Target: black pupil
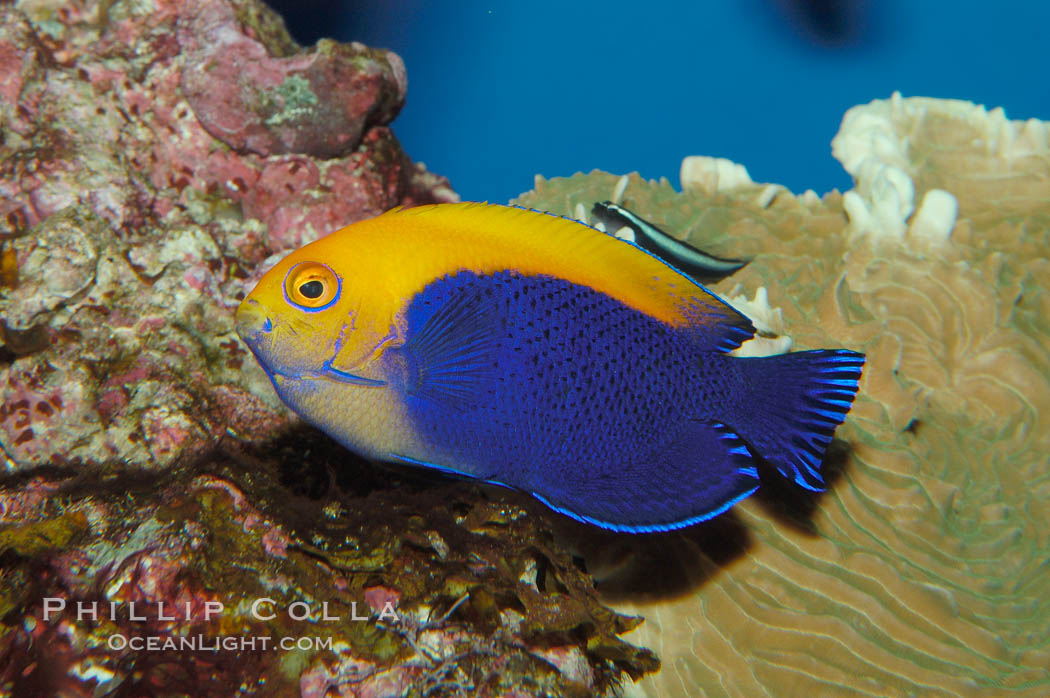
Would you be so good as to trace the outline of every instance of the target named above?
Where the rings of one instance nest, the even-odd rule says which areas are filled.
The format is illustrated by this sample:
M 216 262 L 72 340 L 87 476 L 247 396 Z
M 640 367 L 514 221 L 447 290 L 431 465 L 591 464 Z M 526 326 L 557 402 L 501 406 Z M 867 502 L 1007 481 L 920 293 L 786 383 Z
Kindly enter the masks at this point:
M 309 299 L 315 299 L 320 297 L 324 291 L 324 286 L 322 282 L 317 280 L 312 280 L 302 284 L 299 288 L 301 295 Z

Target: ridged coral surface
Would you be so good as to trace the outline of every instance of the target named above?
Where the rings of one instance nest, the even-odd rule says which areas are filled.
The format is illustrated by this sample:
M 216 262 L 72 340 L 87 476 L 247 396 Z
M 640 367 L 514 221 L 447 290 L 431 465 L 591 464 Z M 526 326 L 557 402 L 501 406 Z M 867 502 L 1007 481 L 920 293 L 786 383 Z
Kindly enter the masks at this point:
M 630 639 L 657 651 L 665 668 L 626 691 L 636 696 L 957 696 L 1050 694 L 1050 322 L 1050 163 L 1046 124 L 1009 122 L 1001 113 L 958 102 L 895 97 L 850 111 L 835 151 L 858 180 L 850 218 L 840 194 L 795 196 L 744 181 L 718 188 L 717 178 L 685 183 L 685 193 L 632 176 L 622 203 L 712 253 L 753 258 L 749 266 L 713 288 L 724 296 L 738 284 L 748 296 L 764 285 L 797 349 L 842 346 L 867 352 L 868 360 L 857 402 L 831 449 L 829 490 L 816 498 L 799 497 L 774 477 L 764 477 L 762 492 L 723 518 L 676 535 L 626 539 L 575 531 L 600 582 L 621 609 L 648 618 Z M 543 182 L 520 203 L 571 215 L 578 204 L 611 197 L 618 177 L 596 173 Z M 907 189 L 910 180 L 916 202 L 933 187 L 954 195 L 959 213 L 932 226 L 951 231 L 947 240 L 917 234 Z M 902 217 L 886 236 L 873 212 L 894 210 Z

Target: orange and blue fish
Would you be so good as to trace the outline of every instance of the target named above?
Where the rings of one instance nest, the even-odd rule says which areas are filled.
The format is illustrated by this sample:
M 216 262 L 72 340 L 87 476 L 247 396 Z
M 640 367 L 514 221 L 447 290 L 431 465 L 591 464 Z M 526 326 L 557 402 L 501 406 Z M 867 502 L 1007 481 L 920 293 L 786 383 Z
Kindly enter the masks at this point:
M 555 511 L 604 528 L 631 533 L 672 530 L 714 517 L 756 491 L 759 483 L 756 456 L 805 489 L 822 490 L 821 461 L 834 432 L 852 406 L 865 356 L 843 349 L 807 351 L 760 358 L 739 358 L 726 354 L 754 335 L 752 322 L 704 287 L 639 246 L 574 221 L 526 209 L 464 202 L 400 209 L 347 226 L 290 254 L 265 275 L 237 309 L 237 330 L 271 379 L 280 398 L 301 417 L 352 450 L 370 458 L 420 466 L 529 492 Z

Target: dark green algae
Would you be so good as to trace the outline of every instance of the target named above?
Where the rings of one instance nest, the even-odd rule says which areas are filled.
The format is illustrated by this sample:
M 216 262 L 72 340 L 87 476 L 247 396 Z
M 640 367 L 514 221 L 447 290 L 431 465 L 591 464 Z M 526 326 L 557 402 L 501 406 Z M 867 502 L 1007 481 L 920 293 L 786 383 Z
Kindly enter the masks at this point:
M 340 659 L 330 650 L 183 652 L 110 651 L 104 641 L 112 634 L 215 637 L 224 635 L 327 638 L 380 670 L 410 661 L 425 666 L 403 695 L 495 695 L 516 690 L 537 695 L 601 695 L 660 666 L 654 655 L 617 637 L 642 621 L 618 614 L 601 604 L 590 578 L 555 541 L 543 508 L 523 495 L 366 463 L 310 429 L 302 426 L 254 449 L 232 438 L 204 458 L 157 473 L 106 468 L 54 469 L 0 485 L 7 492 L 46 487 L 48 495 L 32 521 L 0 526 L 0 687 L 14 695 L 65 690 L 71 695 L 92 695 L 91 686 L 68 675 L 69 668 L 86 658 L 124 678 L 112 690 L 94 695 L 233 695 L 297 695 L 301 672 L 319 662 L 334 668 Z M 171 599 L 219 599 L 227 609 L 217 618 L 164 622 L 152 615 L 147 623 L 130 621 L 125 607 L 139 585 L 162 585 Z M 64 599 L 71 610 L 77 602 L 121 600 L 118 618 L 72 624 L 83 637 L 71 643 L 54 620 L 42 622 L 41 605 L 47 597 Z M 575 681 L 533 652 L 578 646 L 594 672 L 594 686 Z M 363 599 L 370 588 L 396 594 L 398 619 L 351 621 L 350 616 L 370 613 Z M 428 628 L 446 633 L 456 650 L 451 659 L 423 654 L 415 640 Z M 264 623 L 242 610 L 262 596 L 275 600 L 276 617 Z M 315 621 L 295 621 L 282 611 L 295 601 L 309 604 Z M 150 579 L 167 549 L 170 572 L 159 581 Z M 322 602 L 339 622 L 318 622 Z M 421 607 L 430 609 L 428 618 L 412 612 Z M 138 547 L 128 542 L 146 536 Z

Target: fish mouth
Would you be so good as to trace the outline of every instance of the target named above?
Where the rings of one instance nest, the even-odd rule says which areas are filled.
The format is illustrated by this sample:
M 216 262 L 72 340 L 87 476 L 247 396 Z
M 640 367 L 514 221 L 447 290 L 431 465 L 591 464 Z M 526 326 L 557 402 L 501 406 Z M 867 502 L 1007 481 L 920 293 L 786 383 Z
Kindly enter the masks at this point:
M 268 333 L 273 329 L 272 322 L 260 304 L 255 299 L 245 299 L 238 307 L 235 313 L 235 328 L 239 336 L 246 342 L 253 340 L 258 340 L 261 335 Z

